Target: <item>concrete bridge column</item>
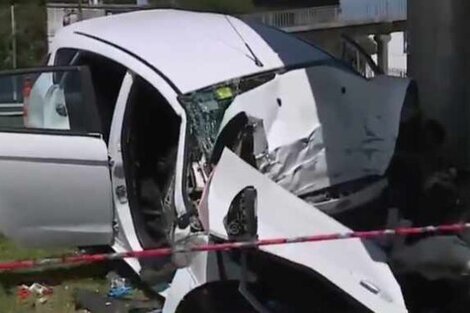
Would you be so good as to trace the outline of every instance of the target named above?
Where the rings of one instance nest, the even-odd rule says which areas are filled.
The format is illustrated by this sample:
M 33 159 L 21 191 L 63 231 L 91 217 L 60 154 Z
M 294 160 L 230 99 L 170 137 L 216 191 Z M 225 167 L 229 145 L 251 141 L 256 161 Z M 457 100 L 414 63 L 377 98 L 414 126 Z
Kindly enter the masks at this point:
M 387 74 L 389 69 L 389 43 L 391 40 L 391 35 L 387 34 L 379 34 L 374 36 L 374 40 L 376 41 L 377 45 L 377 61 L 379 67 Z
M 408 0 L 408 17 L 409 37 L 408 74 L 417 81 L 421 105 L 427 116 L 437 120 L 444 126 L 447 134 L 445 154 L 458 165 L 466 169 L 470 169 L 470 37 L 470 0 Z

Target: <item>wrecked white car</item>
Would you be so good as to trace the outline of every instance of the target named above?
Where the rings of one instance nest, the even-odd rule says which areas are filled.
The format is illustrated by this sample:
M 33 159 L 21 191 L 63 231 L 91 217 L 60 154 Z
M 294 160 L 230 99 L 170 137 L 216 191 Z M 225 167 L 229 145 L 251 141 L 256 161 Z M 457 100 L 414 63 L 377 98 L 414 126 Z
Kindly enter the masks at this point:
M 369 229 L 385 227 L 389 205 L 383 202 L 383 194 L 389 186 L 389 170 L 396 156 L 399 129 L 415 116 L 413 85 L 408 80 L 383 76 L 367 79 L 323 51 L 280 31 L 224 15 L 168 10 L 151 10 L 89 20 L 68 26 L 58 33 L 51 47 L 48 67 L 1 73 L 0 79 L 35 80 L 31 91 L 24 93 L 26 126 L 2 128 L 0 134 L 0 231 L 17 242 L 31 246 L 110 246 L 116 251 L 141 250 L 167 246 L 259 238 L 286 237 L 341 232 L 351 229 Z M 308 243 L 261 248 L 244 252 L 200 253 L 178 259 L 127 260 L 130 266 L 148 282 L 159 285 L 165 300 L 164 312 L 407 312 L 402 291 L 387 262 L 386 244 L 352 239 L 325 243 Z

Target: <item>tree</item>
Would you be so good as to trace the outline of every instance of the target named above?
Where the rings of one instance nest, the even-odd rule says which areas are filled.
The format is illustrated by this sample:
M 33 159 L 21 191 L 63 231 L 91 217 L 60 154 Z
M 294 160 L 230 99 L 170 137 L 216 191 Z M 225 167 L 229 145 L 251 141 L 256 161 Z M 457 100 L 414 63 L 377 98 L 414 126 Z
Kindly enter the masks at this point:
M 38 65 L 39 63 L 47 52 L 47 15 L 45 6 L 36 3 L 17 5 L 17 36 L 18 58 L 18 67 L 28 67 Z
M 47 51 L 47 24 L 46 9 L 44 0 L 18 0 L 14 2 L 15 8 L 16 30 L 17 54 L 17 63 L 18 67 L 28 67 L 38 65 Z M 10 4 L 5 5 L 0 5 L 0 69 L 13 68 L 12 55 L 12 45 L 13 41 L 11 25 L 11 21 Z
M 10 68 L 12 67 L 11 56 L 11 28 L 10 23 L 11 25 L 10 14 L 10 9 L 8 5 L 0 5 L 0 69 Z

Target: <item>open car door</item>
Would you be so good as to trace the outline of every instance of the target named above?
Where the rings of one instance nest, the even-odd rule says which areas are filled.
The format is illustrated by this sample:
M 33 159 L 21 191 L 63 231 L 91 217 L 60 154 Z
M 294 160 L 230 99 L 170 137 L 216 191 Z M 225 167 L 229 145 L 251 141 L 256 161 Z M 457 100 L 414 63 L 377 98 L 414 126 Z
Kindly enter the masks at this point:
M 46 68 L 0 72 L 0 99 L 9 99 L 23 104 L 23 116 L 0 116 L 0 232 L 14 241 L 27 246 L 45 247 L 52 246 L 71 247 L 110 244 L 113 238 L 113 207 L 107 147 L 101 134 L 98 112 L 94 100 L 94 92 L 88 69 L 84 67 L 48 67 Z

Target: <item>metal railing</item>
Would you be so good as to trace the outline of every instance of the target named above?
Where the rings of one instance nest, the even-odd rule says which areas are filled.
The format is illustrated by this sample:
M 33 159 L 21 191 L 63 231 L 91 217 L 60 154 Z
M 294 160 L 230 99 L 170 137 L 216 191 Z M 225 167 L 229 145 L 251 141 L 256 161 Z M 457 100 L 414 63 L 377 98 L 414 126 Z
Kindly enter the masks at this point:
M 258 22 L 281 29 L 285 29 L 297 26 L 302 26 L 315 24 L 319 25 L 333 21 L 338 19 L 341 11 L 340 7 L 336 6 L 329 6 L 325 7 L 318 7 L 287 10 L 262 12 L 242 15 L 241 18 L 247 21 L 251 21 Z
M 403 21 L 407 19 L 407 0 L 342 0 L 340 6 L 317 7 L 277 11 L 271 11 L 242 15 L 241 18 L 248 21 L 254 21 L 262 23 L 291 32 L 342 27 L 365 24 L 371 24 L 388 22 Z
M 394 68 L 389 68 L 387 74 L 391 76 L 402 77 L 407 77 L 407 71 L 406 69 Z

